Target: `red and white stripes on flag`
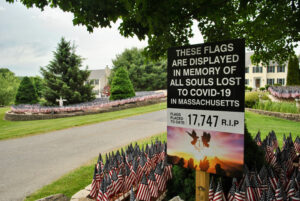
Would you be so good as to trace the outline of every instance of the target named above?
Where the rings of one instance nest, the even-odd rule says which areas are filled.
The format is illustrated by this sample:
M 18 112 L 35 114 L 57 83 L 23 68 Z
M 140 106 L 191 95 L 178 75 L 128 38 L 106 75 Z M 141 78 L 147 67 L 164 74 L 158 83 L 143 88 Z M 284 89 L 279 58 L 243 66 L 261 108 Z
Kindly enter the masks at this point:
M 254 189 L 250 184 L 249 178 L 247 174 L 245 178 L 246 190 L 246 196 L 248 201 L 255 201 L 257 200 L 256 193 Z
M 163 175 L 163 171 L 162 173 L 163 170 L 161 168 L 161 163 L 159 164 L 157 164 L 154 175 L 155 175 L 156 181 L 157 182 L 159 191 L 164 191 L 166 187 L 166 180 Z
M 222 185 L 220 180 L 218 183 L 218 185 L 216 191 L 215 190 L 213 201 L 226 201 L 223 190 Z
M 96 198 L 98 193 L 97 184 L 96 176 L 97 172 L 97 165 L 95 165 L 94 173 L 93 182 L 92 180 L 91 190 L 89 196 L 92 198 Z
M 209 188 L 209 201 L 213 201 L 215 190 L 215 186 L 214 179 L 212 176 Z
M 117 193 L 115 194 L 120 193 L 124 191 L 124 178 L 122 169 L 121 169 L 118 175 L 118 179 L 117 180 L 114 184 L 115 188 L 115 193 Z
M 148 185 L 151 196 L 152 197 L 157 198 L 158 196 L 158 186 L 154 175 L 154 171 L 151 171 L 149 175 L 148 181 Z
M 139 185 L 136 197 L 136 199 L 144 201 L 150 201 L 151 197 L 151 195 L 148 187 L 148 183 L 146 177 L 146 176 L 147 175 L 143 174 L 142 180 L 140 184 Z

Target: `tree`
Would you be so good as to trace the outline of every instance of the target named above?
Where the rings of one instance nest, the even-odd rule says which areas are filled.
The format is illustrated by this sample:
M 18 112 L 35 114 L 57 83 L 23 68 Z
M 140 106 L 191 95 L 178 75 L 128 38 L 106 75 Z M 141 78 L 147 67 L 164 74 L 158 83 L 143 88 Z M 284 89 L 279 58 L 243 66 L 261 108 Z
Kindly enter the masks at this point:
M 204 37 L 205 41 L 214 41 L 235 38 L 246 38 L 246 46 L 255 52 L 254 60 L 266 62 L 275 58 L 278 61 L 286 61 L 296 45 L 300 40 L 300 2 L 295 0 L 278 1 L 274 0 L 234 0 L 228 1 L 220 0 L 216 1 L 206 0 L 183 0 L 155 1 L 151 0 L 129 1 L 120 0 L 108 1 L 104 0 L 92 1 L 74 1 L 68 0 L 62 1 L 42 0 L 21 0 L 22 3 L 28 7 L 35 6 L 43 10 L 45 6 L 58 7 L 66 12 L 70 12 L 74 14 L 73 25 L 85 25 L 87 30 L 91 32 L 94 28 L 103 27 L 109 27 L 119 19 L 121 22 L 119 28 L 120 34 L 126 37 L 131 37 L 136 36 L 141 40 L 148 39 L 148 46 L 146 50 L 149 56 L 156 58 L 166 54 L 168 48 L 172 46 L 178 46 L 185 45 L 189 43 L 188 39 L 193 36 L 192 29 L 193 22 L 198 22 L 198 26 L 200 31 Z M 16 0 L 5 0 L 9 2 L 13 2 Z
M 44 78 L 45 86 L 44 93 L 44 97 L 49 105 L 57 105 L 56 99 L 62 98 L 66 99 L 66 104 L 72 104 L 84 102 L 94 100 L 95 96 L 92 91 L 92 87 L 89 83 L 85 82 L 87 80 L 90 73 L 87 69 L 83 70 L 79 70 L 82 65 L 82 57 L 78 56 L 75 52 L 76 49 L 74 45 L 72 47 L 70 42 L 65 40 L 66 39 L 62 38 L 57 48 L 54 52 L 54 58 L 47 67 L 41 68 L 41 72 Z
M 288 66 L 287 83 L 287 85 L 300 85 L 300 76 L 299 65 L 299 61 L 296 55 L 292 55 L 289 59 Z
M 125 68 L 120 67 L 115 73 L 115 75 L 112 81 L 110 92 L 111 93 L 110 100 L 119 100 L 127 98 L 134 97 L 135 95 L 134 89 L 132 84 L 129 78 L 128 73 Z
M 44 82 L 42 78 L 38 76 L 34 76 L 36 77 L 31 77 L 31 80 L 34 85 L 36 89 L 37 94 L 39 98 L 42 98 L 43 91 L 45 86 L 44 87 Z
M 114 75 L 114 71 L 121 67 L 125 67 L 129 73 L 129 77 L 134 87 L 135 91 L 148 91 L 152 90 L 165 89 L 167 86 L 167 65 L 166 60 L 152 61 L 146 58 L 146 57 L 143 53 L 143 49 L 131 48 L 133 49 L 127 49 L 121 54 L 116 56 L 116 59 L 113 60 L 113 70 L 110 77 L 110 83 Z
M 38 103 L 38 95 L 37 95 L 35 87 L 30 78 L 26 76 L 26 77 L 23 78 L 18 89 L 15 102 L 17 104 L 34 104 Z
M 15 76 L 13 72 L 6 68 L 0 68 L 0 106 L 8 105 L 13 103 L 15 99 L 15 98 L 18 88 L 20 82 L 18 78 Z

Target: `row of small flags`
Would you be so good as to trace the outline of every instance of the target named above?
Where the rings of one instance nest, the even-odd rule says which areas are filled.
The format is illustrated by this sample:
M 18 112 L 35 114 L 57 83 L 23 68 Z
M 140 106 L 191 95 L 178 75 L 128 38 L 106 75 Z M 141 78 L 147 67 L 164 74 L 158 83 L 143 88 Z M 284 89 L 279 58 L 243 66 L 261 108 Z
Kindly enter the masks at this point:
M 274 96 L 280 98 L 299 98 L 300 96 L 300 86 L 270 86 L 268 89 L 269 92 Z
M 20 105 L 15 105 L 11 106 L 11 112 L 16 113 L 23 113 L 42 114 L 61 113 L 72 112 L 89 111 L 93 111 L 114 106 L 122 105 L 135 102 L 141 102 L 156 99 L 162 98 L 166 96 L 164 93 L 155 93 L 157 94 L 143 96 L 141 97 L 137 97 L 120 100 L 112 101 L 98 101 L 88 102 L 80 104 L 71 105 L 59 107 L 57 106 L 42 106 L 37 104 L 35 105 L 28 105 L 24 104 Z
M 156 142 L 141 148 L 136 143 L 135 146 L 129 145 L 125 152 L 123 149 L 114 153 L 112 152 L 105 156 L 105 162 L 103 162 L 102 156 L 100 153 L 94 171 L 94 176 L 92 181 L 90 195 L 87 197 L 100 201 L 114 200 L 133 189 L 133 188 L 137 189 L 136 195 L 136 199 L 141 200 L 149 201 L 154 198 L 155 199 L 163 192 L 166 190 L 166 182 L 172 178 L 172 165 L 167 163 L 166 152 L 166 144 L 156 140 Z M 133 191 L 130 197 L 135 197 Z
M 262 142 L 260 132 L 256 135 L 255 140 L 258 146 L 264 151 L 267 164 L 267 166 L 263 166 L 258 173 L 256 170 L 250 171 L 245 164 L 244 174 L 240 181 L 235 178 L 233 178 L 231 187 L 227 195 L 224 193 L 221 180 L 215 183 L 214 178 L 211 179 L 209 190 L 209 201 L 300 201 L 300 158 L 299 153 L 300 138 L 297 136 L 293 142 L 292 136 L 283 136 L 283 144 L 282 149 L 279 148 L 277 139 L 274 130 L 268 134 L 268 135 Z

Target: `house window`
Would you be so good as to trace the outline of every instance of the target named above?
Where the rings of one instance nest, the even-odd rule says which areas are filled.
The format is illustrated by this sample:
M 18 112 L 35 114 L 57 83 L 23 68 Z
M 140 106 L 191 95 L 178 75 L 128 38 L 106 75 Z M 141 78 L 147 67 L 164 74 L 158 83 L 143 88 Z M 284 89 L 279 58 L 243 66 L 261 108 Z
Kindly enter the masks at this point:
M 254 66 L 256 67 L 253 67 L 253 73 L 262 73 L 262 67 L 258 66 Z
M 249 85 L 249 79 L 245 79 L 245 85 Z
M 97 95 L 99 95 L 99 90 L 93 90 L 93 94 L 94 93 Z
M 277 66 L 277 71 L 278 73 L 283 72 L 285 72 L 285 66 L 283 65 L 279 66 Z
M 99 79 L 95 79 L 95 85 L 98 85 L 99 83 Z
M 249 67 L 246 67 L 245 69 L 245 73 L 249 73 Z
M 93 85 L 94 85 L 94 80 L 90 80 L 90 84 Z
M 273 78 L 271 79 L 267 79 L 267 84 L 270 85 L 274 85 L 275 83 L 275 79 Z
M 267 66 L 267 73 L 275 73 L 275 66 Z
M 277 84 L 285 85 L 285 79 L 283 78 L 277 78 Z

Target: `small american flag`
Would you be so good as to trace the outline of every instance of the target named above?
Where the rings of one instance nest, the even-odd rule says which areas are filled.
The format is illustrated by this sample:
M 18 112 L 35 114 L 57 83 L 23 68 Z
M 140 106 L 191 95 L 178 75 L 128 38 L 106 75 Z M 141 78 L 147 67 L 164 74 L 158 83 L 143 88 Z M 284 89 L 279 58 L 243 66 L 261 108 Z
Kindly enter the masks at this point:
M 246 192 L 247 200 L 250 201 L 256 201 L 257 199 L 257 198 L 254 188 L 252 188 L 252 186 L 250 184 L 249 178 L 247 174 L 245 178 Z
M 295 194 L 295 195 L 291 197 L 291 201 L 300 201 L 300 189 L 298 189 L 298 190 Z
M 148 181 L 148 185 L 151 196 L 152 197 L 157 198 L 158 196 L 158 187 L 154 173 L 154 170 L 151 170 L 149 176 Z
M 139 185 L 137 194 L 136 198 L 139 200 L 148 201 L 150 201 L 151 197 L 150 191 L 149 191 L 147 179 L 145 174 L 143 174 L 141 183 Z
M 172 179 L 172 165 L 170 164 L 168 164 L 166 157 L 163 161 L 164 169 L 164 175 L 163 175 L 166 179 L 167 180 Z
M 126 163 L 125 168 L 126 172 L 125 183 L 125 191 L 129 191 L 130 190 L 132 185 L 134 184 L 135 180 L 135 173 L 134 175 L 133 171 L 131 171 L 129 166 Z
M 209 189 L 209 201 L 213 201 L 214 194 L 215 192 L 215 188 L 214 177 L 211 177 L 211 179 Z
M 269 180 L 272 187 L 274 191 L 275 190 L 277 185 L 278 179 L 276 178 L 274 173 L 272 169 L 270 167 L 269 170 Z
M 95 164 L 94 174 L 92 183 L 91 187 L 91 191 L 89 195 L 89 197 L 94 198 L 98 197 L 97 196 L 98 191 L 97 186 L 96 176 L 97 172 L 97 167 Z
M 295 186 L 295 182 L 293 179 L 289 186 L 289 188 L 287 192 L 287 196 L 288 198 L 292 198 L 295 194 L 296 189 L 295 188 L 296 184 Z
M 219 181 L 215 192 L 214 195 L 213 201 L 226 201 L 224 194 L 222 185 L 221 181 Z
M 254 140 L 258 146 L 261 146 L 262 144 L 261 138 L 261 134 L 259 130 L 255 138 L 254 139 Z
M 115 193 L 119 193 L 124 191 L 124 176 L 123 169 L 124 168 L 120 169 L 118 176 L 118 179 L 115 183 Z
M 162 164 L 160 163 L 156 165 L 155 173 L 155 177 L 157 182 L 159 191 L 164 191 L 166 187 L 166 180 L 163 176 L 162 167 L 161 169 Z
M 112 184 L 113 188 L 112 186 L 112 193 L 114 196 L 117 192 L 116 191 L 116 184 L 118 180 L 118 178 L 117 174 L 115 170 L 113 170 L 113 172 L 111 176 Z
M 277 187 L 275 193 L 275 195 L 276 201 L 283 201 L 283 190 L 281 184 L 280 180 L 279 182 L 278 180 Z
M 233 181 L 233 183 L 228 193 L 227 198 L 228 201 L 234 201 L 234 197 L 236 190 L 236 185 Z

